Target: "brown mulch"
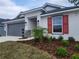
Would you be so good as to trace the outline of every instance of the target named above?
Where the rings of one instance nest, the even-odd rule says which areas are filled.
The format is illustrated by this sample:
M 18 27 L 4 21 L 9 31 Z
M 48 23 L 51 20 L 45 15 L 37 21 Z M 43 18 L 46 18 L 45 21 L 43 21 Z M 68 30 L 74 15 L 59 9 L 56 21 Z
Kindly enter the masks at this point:
M 50 43 L 46 42 L 48 41 L 40 42 L 36 41 L 38 42 L 34 42 L 34 40 L 30 40 L 28 41 L 23 41 L 20 43 L 28 44 L 33 46 L 44 51 L 47 51 L 52 57 L 52 59 L 54 59 L 56 57 L 56 59 L 67 59 L 71 59 L 71 55 L 74 53 L 79 53 L 79 52 L 74 50 L 74 45 L 78 43 L 79 45 L 79 42 L 75 42 L 75 41 L 70 42 L 68 47 L 66 47 L 69 53 L 69 55 L 65 57 L 61 58 L 60 58 L 57 56 L 56 55 L 56 49 L 59 47 L 64 47 L 60 41 L 56 40 L 55 40 Z M 54 58 L 53 57 L 54 55 Z

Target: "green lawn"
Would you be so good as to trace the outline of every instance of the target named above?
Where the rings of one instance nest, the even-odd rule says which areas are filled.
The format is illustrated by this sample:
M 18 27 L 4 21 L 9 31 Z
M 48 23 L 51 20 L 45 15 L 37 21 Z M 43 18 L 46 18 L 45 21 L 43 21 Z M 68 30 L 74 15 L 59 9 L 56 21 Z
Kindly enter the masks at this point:
M 3 42 L 5 43 L 0 43 L 0 59 L 51 59 L 50 55 L 46 52 L 41 51 L 38 49 L 34 47 L 24 44 L 16 42 Z

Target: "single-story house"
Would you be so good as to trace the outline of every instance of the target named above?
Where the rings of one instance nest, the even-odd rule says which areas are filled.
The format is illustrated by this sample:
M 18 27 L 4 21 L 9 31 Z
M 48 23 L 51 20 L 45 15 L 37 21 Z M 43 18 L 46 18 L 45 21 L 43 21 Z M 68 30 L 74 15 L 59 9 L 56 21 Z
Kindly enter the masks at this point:
M 73 37 L 77 40 L 79 40 L 79 6 L 75 6 L 67 7 L 53 4 L 47 3 L 46 2 L 43 6 L 36 8 L 26 11 L 20 12 L 20 14 L 15 18 L 14 19 L 14 20 L 3 22 L 5 24 L 4 28 L 6 32 L 6 36 L 21 36 L 22 34 L 23 29 L 25 31 L 23 32 L 29 35 L 30 34 L 32 29 L 38 26 L 45 28 L 49 29 L 48 30 L 48 33 L 52 35 L 53 36 L 57 37 L 59 36 L 63 36 L 64 38 Z

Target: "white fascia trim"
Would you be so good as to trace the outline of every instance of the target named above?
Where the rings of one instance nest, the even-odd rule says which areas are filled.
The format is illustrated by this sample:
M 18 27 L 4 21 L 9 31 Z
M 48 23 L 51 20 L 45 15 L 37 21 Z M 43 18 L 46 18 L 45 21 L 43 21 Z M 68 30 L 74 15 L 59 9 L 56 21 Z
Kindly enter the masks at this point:
M 12 23 L 22 21 L 25 19 L 16 19 L 18 20 L 14 20 L 3 22 L 1 23 L 7 24 L 8 23 Z
M 63 11 L 55 12 L 47 14 L 41 15 L 41 18 L 43 16 L 47 16 L 55 14 L 67 12 L 79 10 L 79 8 L 77 8 L 75 9 L 67 10 Z

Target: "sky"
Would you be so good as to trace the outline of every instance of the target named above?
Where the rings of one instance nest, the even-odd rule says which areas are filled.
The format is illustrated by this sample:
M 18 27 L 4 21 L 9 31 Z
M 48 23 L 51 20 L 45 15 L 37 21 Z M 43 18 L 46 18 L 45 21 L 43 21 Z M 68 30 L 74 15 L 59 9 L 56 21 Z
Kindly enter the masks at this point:
M 48 2 L 49 3 L 60 5 L 65 6 L 71 6 L 73 5 L 69 3 L 68 0 L 0 0 L 0 18 L 9 19 L 7 18 L 11 19 L 16 17 L 21 11 L 25 11 L 31 9 L 42 6 L 44 4 Z

